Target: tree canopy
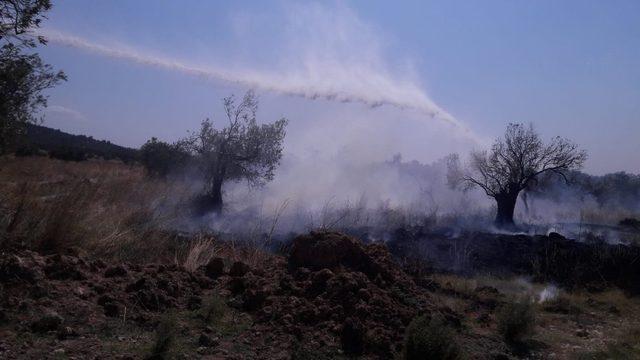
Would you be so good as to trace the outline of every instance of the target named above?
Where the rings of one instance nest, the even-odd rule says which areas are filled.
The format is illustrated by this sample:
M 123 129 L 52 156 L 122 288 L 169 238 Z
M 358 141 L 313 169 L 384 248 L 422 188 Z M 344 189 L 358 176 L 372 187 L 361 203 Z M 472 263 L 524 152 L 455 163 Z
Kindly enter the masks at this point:
M 66 75 L 61 71 L 55 72 L 50 65 L 43 62 L 37 53 L 28 53 L 39 44 L 46 45 L 46 38 L 33 33 L 34 29 L 40 26 L 42 20 L 46 18 L 44 13 L 51 9 L 51 2 L 47 0 L 0 0 L 0 69 L 0 154 L 5 153 L 15 140 L 24 133 L 26 124 L 39 122 L 40 118 L 37 112 L 42 108 L 47 106 L 47 96 L 43 94 L 44 90 L 52 87 L 66 79 Z
M 231 180 L 246 180 L 251 186 L 260 186 L 273 179 L 275 170 L 279 164 L 282 154 L 282 144 L 284 139 L 287 120 L 283 118 L 269 124 L 258 124 L 256 118 L 258 103 L 257 97 L 253 91 L 248 91 L 238 103 L 234 95 L 223 100 L 227 124 L 225 128 L 216 128 L 209 119 L 203 121 L 199 131 L 195 132 L 180 142 L 181 146 L 189 152 L 195 160 L 198 168 L 205 180 L 206 186 L 206 206 L 214 210 L 219 209 L 222 204 L 222 196 L 221 189 L 224 182 Z

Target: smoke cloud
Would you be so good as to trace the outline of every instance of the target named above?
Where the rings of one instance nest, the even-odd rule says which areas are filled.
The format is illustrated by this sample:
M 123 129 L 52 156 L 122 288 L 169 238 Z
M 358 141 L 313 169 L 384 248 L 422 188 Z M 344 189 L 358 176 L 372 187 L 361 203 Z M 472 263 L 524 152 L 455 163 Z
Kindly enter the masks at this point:
M 476 138 L 468 127 L 435 103 L 415 81 L 394 76 L 382 58 L 376 37 L 368 26 L 346 7 L 332 12 L 321 6 L 293 7 L 288 16 L 288 34 L 296 34 L 287 38 L 287 62 L 280 69 L 258 70 L 249 69 L 239 70 L 213 64 L 202 66 L 172 57 L 160 55 L 131 46 L 100 43 L 55 29 L 42 29 L 38 34 L 46 37 L 51 43 L 78 49 L 91 53 L 176 72 L 209 80 L 229 82 L 245 87 L 314 100 L 319 99 L 345 103 L 361 103 L 373 108 L 386 105 L 401 109 L 414 110 L 428 118 L 440 120 L 450 125 L 453 131 L 470 139 Z

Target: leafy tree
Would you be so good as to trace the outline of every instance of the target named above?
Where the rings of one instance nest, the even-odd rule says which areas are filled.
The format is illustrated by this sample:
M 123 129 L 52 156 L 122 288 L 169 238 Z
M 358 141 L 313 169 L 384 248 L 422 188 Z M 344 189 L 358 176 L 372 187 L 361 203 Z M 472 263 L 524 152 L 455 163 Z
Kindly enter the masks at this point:
M 252 186 L 260 186 L 273 179 L 275 169 L 279 164 L 282 154 L 282 145 L 285 135 L 287 120 L 283 118 L 271 124 L 257 124 L 256 113 L 258 106 L 258 100 L 253 91 L 248 91 L 238 104 L 234 95 L 224 99 L 224 108 L 228 123 L 226 127 L 217 130 L 209 119 L 204 120 L 199 131 L 192 134 L 180 143 L 192 154 L 205 181 L 205 193 L 200 202 L 200 211 L 204 213 L 210 211 L 220 211 L 223 205 L 222 192 L 222 186 L 226 181 L 235 180 L 245 180 Z
M 531 125 L 526 128 L 523 124 L 508 124 L 504 137 L 496 140 L 490 151 L 478 151 L 472 152 L 468 166 L 463 168 L 460 164 L 459 157 L 455 154 L 449 157 L 448 180 L 452 186 L 462 185 L 466 189 L 477 186 L 483 189 L 487 195 L 494 198 L 497 203 L 496 226 L 509 228 L 514 226 L 513 216 L 518 196 L 521 191 L 537 181 L 538 176 L 544 173 L 554 173 L 560 175 L 567 181 L 567 173 L 572 170 L 580 168 L 587 158 L 586 151 L 578 149 L 577 145 L 564 138 L 558 137 L 553 138 L 548 144 L 544 144 Z
M 185 165 L 188 159 L 188 154 L 177 144 L 170 144 L 160 141 L 157 138 L 153 137 L 140 148 L 140 161 L 150 176 L 164 178 L 172 172 Z
M 54 72 L 51 66 L 44 63 L 36 53 L 26 53 L 31 49 L 35 48 L 38 44 L 45 45 L 47 40 L 42 36 L 34 35 L 32 31 L 39 26 L 45 17 L 44 13 L 52 8 L 50 0 L 0 0 L 0 150 L 0 154 L 6 153 L 15 140 L 24 133 L 26 124 L 39 122 L 37 114 L 39 109 L 47 106 L 47 98 L 42 92 L 46 89 L 54 86 L 67 78 L 63 72 Z

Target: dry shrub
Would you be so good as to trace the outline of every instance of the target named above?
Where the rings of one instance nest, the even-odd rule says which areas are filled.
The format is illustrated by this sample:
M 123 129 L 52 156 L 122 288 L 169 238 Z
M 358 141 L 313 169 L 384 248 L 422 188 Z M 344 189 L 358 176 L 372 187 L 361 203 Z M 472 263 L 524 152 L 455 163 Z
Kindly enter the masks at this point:
M 273 256 L 264 246 L 264 242 L 247 239 L 226 238 L 228 239 L 224 239 L 224 244 L 219 247 L 216 255 L 227 259 L 231 262 L 239 261 L 248 265 L 252 268 L 260 268 Z
M 424 359 L 445 360 L 459 359 L 461 356 L 461 351 L 456 339 L 454 331 L 447 325 L 445 320 L 440 316 L 436 315 L 429 317 L 423 315 L 414 319 L 408 326 L 406 331 L 403 358 L 407 360 L 420 360 Z
M 191 243 L 186 253 L 185 259 L 182 262 L 182 266 L 187 270 L 192 272 L 196 270 L 201 266 L 206 265 L 220 250 L 218 246 L 216 246 L 214 239 L 203 235 L 198 235 Z
M 498 331 L 508 343 L 513 343 L 519 342 L 533 334 L 536 320 L 535 308 L 533 303 L 530 298 L 513 299 L 502 306 L 497 315 L 498 325 Z

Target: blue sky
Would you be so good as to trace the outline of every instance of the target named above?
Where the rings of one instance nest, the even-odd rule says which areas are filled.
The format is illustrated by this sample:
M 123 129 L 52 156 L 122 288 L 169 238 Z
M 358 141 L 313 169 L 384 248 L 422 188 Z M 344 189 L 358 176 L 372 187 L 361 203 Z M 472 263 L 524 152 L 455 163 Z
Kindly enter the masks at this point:
M 292 153 L 322 152 L 375 159 L 389 158 L 399 151 L 405 158 L 431 162 L 453 151 L 464 152 L 483 145 L 502 132 L 508 122 L 532 122 L 545 138 L 555 135 L 567 136 L 588 150 L 590 157 L 585 169 L 593 174 L 622 170 L 640 174 L 640 1 L 362 1 L 320 2 L 268 1 L 130 1 L 58 0 L 43 29 L 65 41 L 53 41 L 40 51 L 45 60 L 68 73 L 69 81 L 50 92 L 50 108 L 46 113 L 46 124 L 69 131 L 85 133 L 135 147 L 152 136 L 174 141 L 196 127 L 203 118 L 221 119 L 221 98 L 255 86 L 261 98 L 260 120 L 271 121 L 285 115 L 291 121 L 285 150 Z M 71 38 L 128 54 L 120 56 L 82 46 L 69 46 Z M 219 75 L 198 75 L 169 65 L 177 63 Z M 453 126 L 444 119 L 449 115 L 457 122 Z M 220 79 L 220 73 L 237 82 Z

